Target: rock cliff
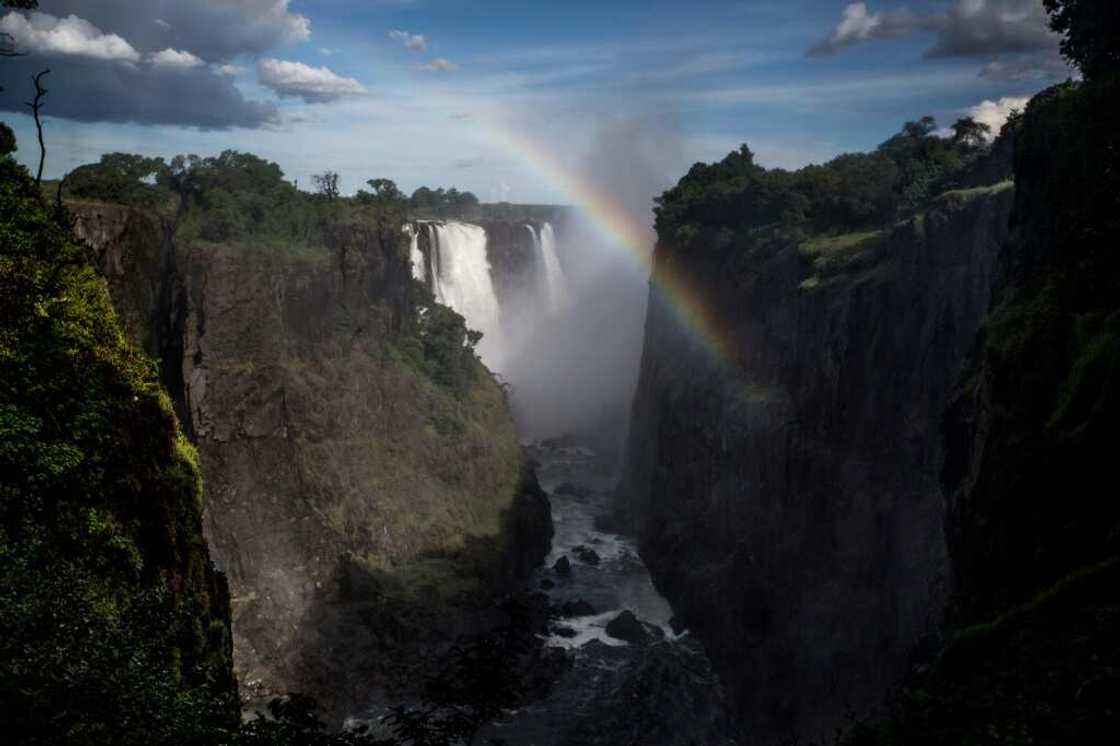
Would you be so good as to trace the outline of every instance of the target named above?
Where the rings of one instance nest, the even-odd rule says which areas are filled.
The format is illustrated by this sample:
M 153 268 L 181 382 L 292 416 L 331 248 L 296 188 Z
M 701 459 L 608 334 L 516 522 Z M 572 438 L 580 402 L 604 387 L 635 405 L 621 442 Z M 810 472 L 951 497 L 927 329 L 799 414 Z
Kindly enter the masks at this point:
M 689 286 L 702 297 L 721 337 L 720 354 L 685 325 L 661 293 L 652 293 L 625 473 L 619 490 L 620 510 L 639 536 L 643 557 L 679 615 L 702 641 L 733 694 L 751 743 L 768 743 L 794 735 L 829 740 L 846 715 L 872 713 L 911 666 L 913 650 L 936 639 L 952 577 L 943 529 L 941 416 L 989 304 L 1000 246 L 1005 241 L 1014 189 L 1005 183 L 992 187 L 946 193 L 914 218 L 882 231 L 801 240 L 776 231 L 755 231 L 718 260 L 700 259 L 704 235 L 688 246 L 658 245 L 655 272 L 687 273 Z
M 521 452 L 501 389 L 474 358 L 457 390 L 434 380 L 422 364 L 421 346 L 432 341 L 418 327 L 421 288 L 410 279 L 408 247 L 397 222 L 375 219 L 341 222 L 325 232 L 322 246 L 270 247 L 179 239 L 168 221 L 149 211 L 114 205 L 77 204 L 77 232 L 98 248 L 118 309 L 130 333 L 161 360 L 163 378 L 199 451 L 208 497 L 206 531 L 215 557 L 230 576 L 236 668 L 245 695 L 292 691 L 310 693 L 340 711 L 370 704 L 397 683 L 407 684 L 437 644 L 478 620 L 489 599 L 545 555 L 552 529 L 546 499 L 522 473 Z

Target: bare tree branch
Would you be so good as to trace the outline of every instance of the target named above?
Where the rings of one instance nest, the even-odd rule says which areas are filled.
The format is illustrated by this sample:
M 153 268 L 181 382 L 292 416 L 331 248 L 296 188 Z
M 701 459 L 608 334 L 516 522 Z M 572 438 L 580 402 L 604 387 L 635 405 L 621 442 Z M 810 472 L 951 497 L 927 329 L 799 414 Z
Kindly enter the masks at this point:
M 41 183 L 46 157 L 46 152 L 41 115 L 42 101 L 48 92 L 41 84 L 42 79 L 52 71 L 48 68 L 32 77 L 36 90 L 34 101 L 25 103 L 32 111 L 37 130 L 38 140 L 40 148 L 40 158 L 36 181 L 37 185 Z

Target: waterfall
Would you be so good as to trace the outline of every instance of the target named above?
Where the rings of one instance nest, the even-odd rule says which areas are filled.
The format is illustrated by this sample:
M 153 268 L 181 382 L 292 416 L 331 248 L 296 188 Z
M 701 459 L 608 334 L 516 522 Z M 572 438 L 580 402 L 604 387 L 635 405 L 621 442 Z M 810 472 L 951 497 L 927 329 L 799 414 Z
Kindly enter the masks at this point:
M 424 256 L 419 247 L 419 233 L 416 227 L 411 224 L 405 224 L 404 231 L 410 238 L 410 260 L 412 275 L 415 279 L 426 283 L 427 279 L 427 273 Z
M 539 240 L 536 241 L 540 257 L 541 275 L 543 290 L 548 301 L 550 310 L 554 312 L 563 308 L 567 302 L 566 280 L 555 250 L 555 238 L 553 229 L 550 223 L 545 222 L 540 229 Z
M 487 255 L 487 235 L 483 227 L 458 222 L 432 223 L 435 239 L 432 243 L 433 293 L 437 301 L 450 307 L 465 317 L 469 328 L 482 332 L 484 336 L 478 351 L 489 367 L 496 368 L 501 362 L 501 330 L 500 309 L 491 278 L 491 268 Z

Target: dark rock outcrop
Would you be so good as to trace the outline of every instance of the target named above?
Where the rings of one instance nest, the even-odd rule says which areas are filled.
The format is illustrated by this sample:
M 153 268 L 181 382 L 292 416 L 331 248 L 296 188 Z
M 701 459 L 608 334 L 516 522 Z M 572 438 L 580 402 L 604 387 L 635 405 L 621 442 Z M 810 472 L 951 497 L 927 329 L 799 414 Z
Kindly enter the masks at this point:
M 622 612 L 608 623 L 605 628 L 606 634 L 611 637 L 634 644 L 644 644 L 650 640 L 650 635 L 644 626 L 630 610 Z
M 832 237 L 798 244 L 780 234 L 760 233 L 718 262 L 701 245 L 656 249 L 656 272 L 688 277 L 689 291 L 703 297 L 710 318 L 701 337 L 657 293 L 652 294 L 624 477 L 619 492 L 620 517 L 638 534 L 643 558 L 684 624 L 703 642 L 758 743 L 790 736 L 829 739 L 850 710 L 863 717 L 874 711 L 907 671 L 910 650 L 921 637 L 936 632 L 949 590 L 949 562 L 943 531 L 941 415 L 988 305 L 1000 246 L 1006 237 L 1013 189 L 1007 185 L 946 194 L 925 212 L 881 234 Z
M 567 556 L 562 556 L 554 563 L 552 568 L 555 573 L 562 578 L 570 576 L 572 571 L 571 563 Z
M 463 393 L 438 384 L 408 358 L 406 332 L 415 317 L 406 242 L 398 225 L 377 221 L 335 225 L 325 232 L 325 246 L 297 250 L 177 241 L 171 226 L 150 212 L 113 205 L 84 204 L 76 209 L 78 233 L 99 250 L 114 300 L 130 334 L 161 360 L 163 378 L 199 451 L 208 494 L 206 530 L 215 557 L 231 579 L 236 665 L 247 696 L 299 691 L 313 695 L 337 713 L 360 700 L 367 707 L 371 697 L 415 673 L 394 661 L 424 662 L 425 651 L 481 622 L 487 597 L 503 592 L 546 555 L 552 531 L 547 499 L 524 462 L 502 390 L 478 364 Z

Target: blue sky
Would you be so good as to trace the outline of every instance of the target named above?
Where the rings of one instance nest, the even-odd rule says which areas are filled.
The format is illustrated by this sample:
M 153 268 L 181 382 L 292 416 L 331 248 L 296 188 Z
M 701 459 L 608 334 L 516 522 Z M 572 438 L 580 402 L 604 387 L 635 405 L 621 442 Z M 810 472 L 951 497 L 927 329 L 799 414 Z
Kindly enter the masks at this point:
M 589 174 L 621 169 L 641 172 L 643 197 L 669 185 L 694 161 L 716 159 L 746 141 L 766 166 L 796 167 L 847 151 L 873 148 L 907 120 L 928 113 L 947 124 L 985 100 L 1020 99 L 1067 75 L 1045 26 L 1040 0 L 959 0 L 859 3 L 810 0 L 532 2 L 444 0 L 42 0 L 39 16 L 0 20 L 0 25 L 29 56 L 0 68 L 4 118 L 16 128 L 26 162 L 33 158 L 31 119 L 19 112 L 27 70 L 52 65 L 54 99 L 48 98 L 49 176 L 55 176 L 116 149 L 165 156 L 183 152 L 212 154 L 228 148 L 247 150 L 278 162 L 289 176 L 307 185 L 313 172 L 338 170 L 348 191 L 372 177 L 391 177 L 407 191 L 423 184 L 469 188 L 485 200 L 562 201 L 567 197 L 498 134 L 503 128 L 525 132 Z M 984 110 L 998 119 L 999 105 Z

